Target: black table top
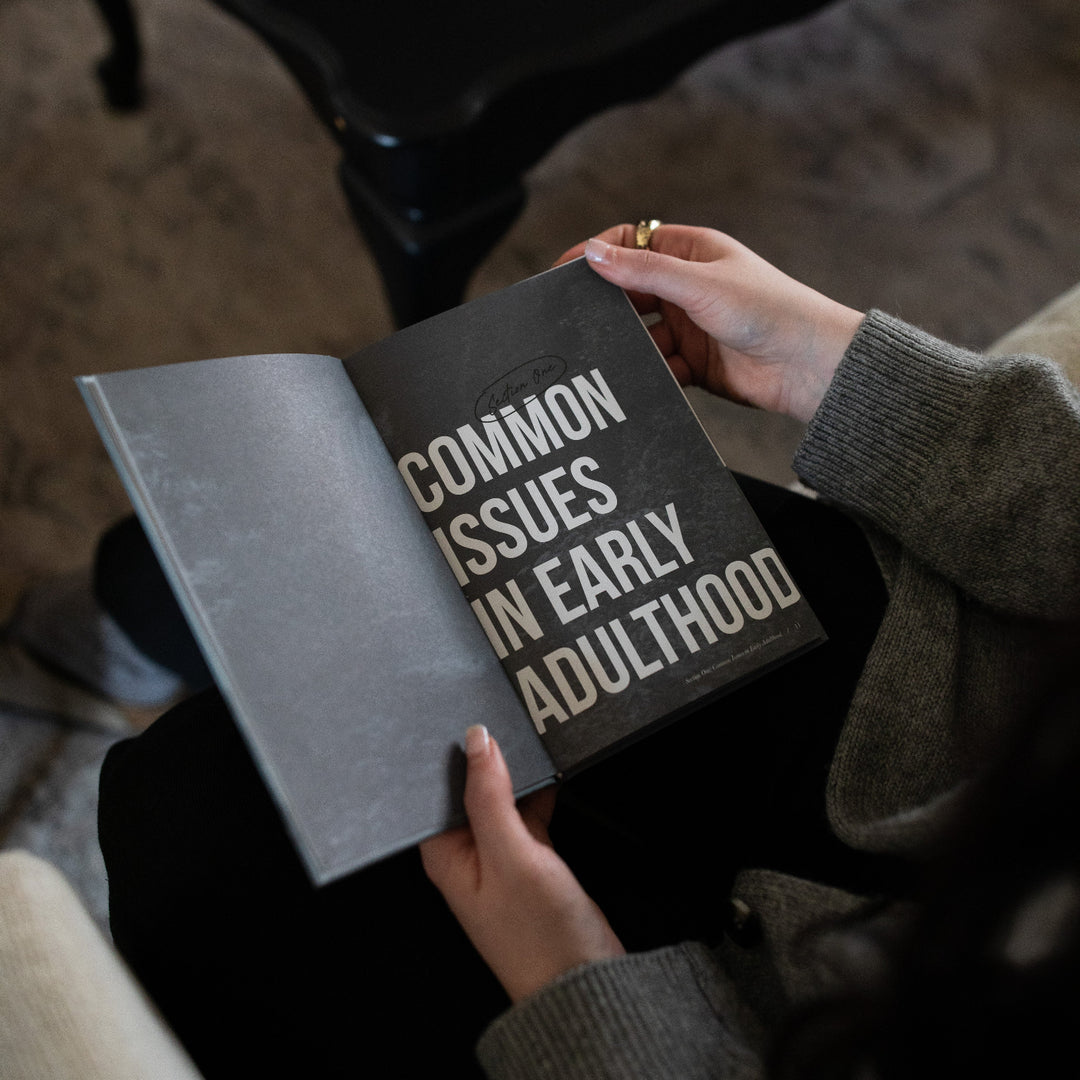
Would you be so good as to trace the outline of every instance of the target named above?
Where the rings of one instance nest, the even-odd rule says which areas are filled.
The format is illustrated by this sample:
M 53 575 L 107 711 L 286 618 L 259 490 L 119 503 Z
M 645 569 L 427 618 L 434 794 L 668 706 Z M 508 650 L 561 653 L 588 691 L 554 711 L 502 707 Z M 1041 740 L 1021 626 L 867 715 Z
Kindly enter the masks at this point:
M 640 69 L 642 78 L 653 68 L 677 67 L 748 28 L 780 22 L 821 6 L 822 0 L 563 0 L 379 0 L 215 0 L 268 39 L 313 94 L 312 81 L 329 88 L 327 110 L 388 139 L 432 137 L 442 131 L 460 130 L 499 97 L 539 77 L 555 77 L 565 71 L 587 72 L 615 62 Z

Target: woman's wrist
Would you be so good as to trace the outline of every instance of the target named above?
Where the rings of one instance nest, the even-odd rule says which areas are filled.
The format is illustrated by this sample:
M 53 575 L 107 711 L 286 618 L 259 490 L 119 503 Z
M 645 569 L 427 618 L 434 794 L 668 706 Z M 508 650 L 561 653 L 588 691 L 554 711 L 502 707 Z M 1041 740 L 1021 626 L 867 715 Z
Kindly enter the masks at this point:
M 835 302 L 819 294 L 821 310 L 803 328 L 806 351 L 802 362 L 792 366 L 793 381 L 782 411 L 804 422 L 808 422 L 820 406 L 840 364 L 865 318 L 865 314 Z

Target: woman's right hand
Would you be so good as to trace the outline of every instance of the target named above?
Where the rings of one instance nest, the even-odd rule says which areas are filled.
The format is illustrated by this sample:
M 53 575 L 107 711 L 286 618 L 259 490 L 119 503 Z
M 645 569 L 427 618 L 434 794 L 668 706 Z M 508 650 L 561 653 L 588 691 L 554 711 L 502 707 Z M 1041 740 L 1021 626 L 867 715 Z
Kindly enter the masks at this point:
M 650 249 L 634 248 L 635 227 L 624 223 L 564 253 L 558 264 L 583 254 L 598 274 L 626 289 L 640 314 L 657 313 L 661 318 L 649 329 L 681 385 L 696 385 L 735 401 L 808 420 L 818 407 L 840 361 L 864 316 L 792 279 L 730 237 L 708 228 L 664 224 L 653 230 Z

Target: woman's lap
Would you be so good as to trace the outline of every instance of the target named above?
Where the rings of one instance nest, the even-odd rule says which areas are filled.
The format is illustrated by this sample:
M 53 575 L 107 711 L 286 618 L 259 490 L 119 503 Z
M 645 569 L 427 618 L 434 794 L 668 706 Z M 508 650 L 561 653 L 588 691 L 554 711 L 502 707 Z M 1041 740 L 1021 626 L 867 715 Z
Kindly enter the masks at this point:
M 321 889 L 313 889 L 221 698 L 212 690 L 180 704 L 136 738 L 114 746 L 102 771 L 99 833 L 109 875 L 112 928 L 117 944 L 207 1076 L 301 1067 L 308 1074 L 337 1075 L 376 1053 L 375 1041 L 400 1060 L 403 1074 L 470 1060 L 472 1043 L 507 1001 L 423 873 L 413 849 Z M 878 867 L 843 849 L 829 834 L 824 814 L 825 774 L 846 708 L 883 610 L 886 595 L 867 545 L 854 526 L 834 511 L 798 496 L 749 481 L 745 487 L 772 539 L 829 634 L 828 643 L 611 757 L 563 785 L 552 829 L 556 844 L 632 949 L 693 937 L 709 940 L 723 932 L 729 879 L 743 865 L 766 865 L 847 886 L 874 886 Z

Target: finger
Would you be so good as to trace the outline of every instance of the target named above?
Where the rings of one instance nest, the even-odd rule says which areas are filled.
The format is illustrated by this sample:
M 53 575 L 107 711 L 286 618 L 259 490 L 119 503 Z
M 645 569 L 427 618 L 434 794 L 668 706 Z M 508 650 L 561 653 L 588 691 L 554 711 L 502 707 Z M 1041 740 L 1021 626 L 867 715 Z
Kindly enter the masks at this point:
M 695 374 L 692 368 L 680 354 L 674 354 L 666 357 L 670 371 L 681 387 L 689 387 L 695 385 Z
M 530 842 L 531 838 L 516 806 L 510 774 L 498 744 L 482 725 L 474 725 L 466 734 L 467 773 L 464 795 L 464 804 L 480 860 L 502 858 L 524 843 Z
M 680 386 L 686 387 L 695 383 L 695 372 L 680 351 L 680 346 L 671 330 L 670 326 L 664 321 L 659 321 L 649 327 L 649 332 L 655 344 Z
M 611 227 L 598 234 L 597 238 L 608 243 L 622 247 L 632 248 L 636 241 L 636 226 L 628 222 Z
M 687 310 L 694 310 L 693 300 L 705 301 L 715 286 L 705 265 L 742 253 L 750 254 L 740 243 L 727 235 L 712 229 L 676 224 L 659 224 L 652 230 L 648 249 L 636 248 L 637 228 L 630 224 L 623 224 L 607 229 L 571 250 L 576 254 L 583 254 L 601 275 L 621 285 L 627 292 L 636 310 L 643 315 L 660 309 L 662 300 L 670 300 Z M 680 292 L 669 293 L 661 282 L 672 275 L 684 285 L 697 284 L 692 293 Z M 667 270 L 663 277 L 633 276 L 638 268 Z M 658 261 L 657 257 L 666 257 L 675 261 Z M 680 271 L 685 271 L 685 279 L 679 278 Z
M 638 292 L 631 290 L 626 290 L 626 294 L 636 312 L 640 315 L 645 315 L 657 312 L 661 309 L 661 302 L 656 296 Z
M 558 788 L 551 786 L 529 796 L 519 803 L 519 811 L 528 830 L 535 840 L 550 846 L 548 830 L 553 816 Z
M 694 226 L 666 223 L 661 223 L 652 230 L 648 248 L 655 252 L 694 262 L 708 262 L 740 249 L 742 245 L 729 236 L 716 230 Z M 635 225 L 624 223 L 600 232 L 593 238 L 625 249 L 642 250 L 636 247 L 637 229 Z
M 632 246 L 635 241 L 635 227 L 628 224 L 621 224 L 609 228 L 598 234 L 598 238 L 612 244 L 623 246 Z M 566 251 L 554 262 L 553 266 L 558 266 L 583 255 L 587 241 L 582 241 Z
M 677 344 L 669 323 L 664 320 L 660 320 L 649 326 L 649 332 L 656 347 L 665 358 L 672 356 L 677 350 Z
M 717 285 L 710 279 L 709 264 L 698 263 L 650 249 L 635 249 L 620 247 L 594 237 L 586 242 L 585 255 L 591 266 L 602 276 L 625 289 L 638 293 L 651 294 L 676 305 L 689 313 L 707 305 Z

